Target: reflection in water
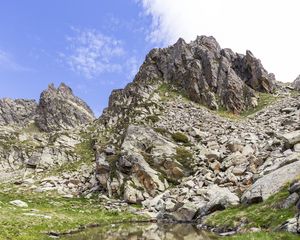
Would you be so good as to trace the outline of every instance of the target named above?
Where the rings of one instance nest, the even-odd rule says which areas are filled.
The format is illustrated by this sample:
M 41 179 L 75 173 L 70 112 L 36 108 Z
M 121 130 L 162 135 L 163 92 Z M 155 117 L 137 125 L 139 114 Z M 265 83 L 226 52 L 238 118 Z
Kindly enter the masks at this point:
M 88 230 L 84 232 L 63 238 L 70 240 L 100 240 L 104 239 L 107 240 L 210 240 L 215 239 L 211 234 L 197 229 L 197 228 L 190 224 L 172 224 L 152 223 L 142 224 L 133 223 L 129 224 L 114 224 Z

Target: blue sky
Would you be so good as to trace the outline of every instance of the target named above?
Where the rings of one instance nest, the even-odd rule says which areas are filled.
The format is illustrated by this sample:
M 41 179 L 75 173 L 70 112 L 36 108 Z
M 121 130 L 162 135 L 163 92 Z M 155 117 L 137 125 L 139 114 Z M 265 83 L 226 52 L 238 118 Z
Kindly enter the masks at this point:
M 133 0 L 47 0 L 43 1 L 39 0 L 10 0 L 0 2 L 0 97 L 23 98 L 38 99 L 42 90 L 47 88 L 48 84 L 53 82 L 57 86 L 60 82 L 64 82 L 71 86 L 76 94 L 87 102 L 98 116 L 107 103 L 111 89 L 124 87 L 134 76 L 148 51 L 155 45 L 145 39 L 148 29 L 151 24 L 151 19 L 142 12 L 141 5 Z
M 124 87 L 128 82 L 133 81 L 134 76 L 149 50 L 155 47 L 165 47 L 175 42 L 180 36 L 188 42 L 195 39 L 197 35 L 213 35 L 223 48 L 228 47 L 239 53 L 244 53 L 248 49 L 252 51 L 256 57 L 260 58 L 267 71 L 275 73 L 277 79 L 281 81 L 293 81 L 300 73 L 300 64 L 299 60 L 300 50 L 299 12 L 300 0 L 274 0 L 270 1 L 252 0 L 105 0 L 7 0 L 0 3 L 0 97 L 23 98 L 38 99 L 42 90 L 46 89 L 49 83 L 53 83 L 57 86 L 62 81 L 72 87 L 75 94 L 87 102 L 98 116 L 107 105 L 108 99 L 112 89 Z

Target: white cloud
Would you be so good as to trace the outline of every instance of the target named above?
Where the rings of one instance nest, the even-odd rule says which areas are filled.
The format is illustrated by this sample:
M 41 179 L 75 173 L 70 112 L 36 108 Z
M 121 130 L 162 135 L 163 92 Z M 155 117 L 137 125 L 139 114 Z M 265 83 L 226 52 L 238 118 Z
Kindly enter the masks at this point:
M 12 55 L 5 51 L 1 50 L 0 51 L 0 70 L 13 71 L 17 72 L 32 71 L 32 69 L 22 66 L 18 63 L 17 63 L 15 59 Z
M 66 37 L 69 44 L 68 53 L 60 54 L 60 57 L 63 58 L 74 72 L 81 74 L 87 78 L 94 78 L 102 73 L 113 72 L 118 72 L 122 71 L 122 64 L 119 63 L 119 58 L 125 54 L 125 50 L 123 49 L 122 42 L 118 40 L 108 36 L 106 36 L 92 29 L 86 30 L 73 29 L 77 36 L 70 37 Z
M 300 72 L 300 63 L 299 59 L 300 51 L 300 33 L 299 28 L 300 16 L 299 12 L 300 6 L 300 0 L 288 0 L 284 1 L 280 0 L 267 1 L 257 0 L 192 0 L 137 0 L 143 7 L 145 14 L 152 17 L 152 26 L 147 36 L 148 40 L 160 46 L 174 43 L 180 36 L 189 41 L 195 39 L 197 35 L 212 35 L 218 40 L 222 47 L 229 47 L 238 52 L 245 52 L 246 49 L 250 49 L 255 55 L 261 59 L 265 67 L 270 71 L 275 73 L 278 80 L 287 81 L 292 81 Z

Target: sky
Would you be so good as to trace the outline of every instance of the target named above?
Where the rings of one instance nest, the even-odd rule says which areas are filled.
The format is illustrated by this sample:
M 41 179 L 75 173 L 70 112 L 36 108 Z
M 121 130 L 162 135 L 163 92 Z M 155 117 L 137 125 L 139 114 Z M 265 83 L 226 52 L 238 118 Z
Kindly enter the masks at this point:
M 72 88 L 75 94 L 87 102 L 98 117 L 107 105 L 109 95 L 113 89 L 122 88 L 133 79 L 148 52 L 155 47 L 166 47 L 176 42 L 180 36 L 188 42 L 195 39 L 197 35 L 203 35 L 214 36 L 223 48 L 227 47 L 236 52 L 243 53 L 248 49 L 252 51 L 256 57 L 260 58 L 267 71 L 275 73 L 277 79 L 285 82 L 294 80 L 300 73 L 300 33 L 299 29 L 300 19 L 300 0 L 294 0 L 152 0 L 25 0 L 10 0 L 0 2 L 0 97 L 39 99 L 39 95 L 51 82 L 58 86 L 60 82 L 64 82 Z

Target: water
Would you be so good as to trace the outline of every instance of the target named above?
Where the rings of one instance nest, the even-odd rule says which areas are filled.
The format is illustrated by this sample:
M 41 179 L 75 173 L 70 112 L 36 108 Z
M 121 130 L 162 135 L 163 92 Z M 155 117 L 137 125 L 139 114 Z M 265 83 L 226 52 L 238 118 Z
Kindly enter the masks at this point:
M 151 223 L 134 223 L 128 224 L 114 224 L 103 226 L 104 227 L 93 228 L 80 233 L 65 237 L 62 239 L 69 240 L 133 240 L 211 240 L 216 239 L 212 234 L 198 229 L 194 226 L 190 224 L 173 224 Z

